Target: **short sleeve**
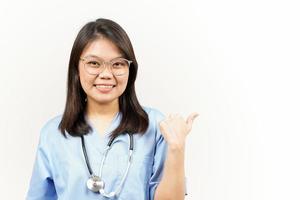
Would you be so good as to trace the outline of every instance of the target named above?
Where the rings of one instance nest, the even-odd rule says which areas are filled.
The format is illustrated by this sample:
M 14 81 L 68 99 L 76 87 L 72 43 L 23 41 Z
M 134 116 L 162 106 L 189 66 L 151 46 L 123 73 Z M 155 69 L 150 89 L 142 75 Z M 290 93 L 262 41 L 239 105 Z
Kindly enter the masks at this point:
M 164 119 L 164 115 L 160 112 L 156 110 L 157 114 L 155 122 L 156 123 L 155 127 L 156 135 L 156 141 L 154 153 L 154 159 L 153 163 L 152 172 L 149 183 L 149 199 L 152 200 L 154 199 L 154 194 L 157 187 L 162 177 L 165 159 L 166 158 L 166 154 L 167 144 L 162 135 L 159 126 L 159 122 Z
M 57 199 L 57 196 L 54 184 L 51 173 L 51 169 L 49 159 L 49 151 L 47 147 L 47 145 L 44 138 L 46 129 L 44 128 L 43 128 L 40 135 L 39 142 L 37 150 L 34 164 L 31 178 L 29 188 L 27 193 L 26 200 L 52 200 Z

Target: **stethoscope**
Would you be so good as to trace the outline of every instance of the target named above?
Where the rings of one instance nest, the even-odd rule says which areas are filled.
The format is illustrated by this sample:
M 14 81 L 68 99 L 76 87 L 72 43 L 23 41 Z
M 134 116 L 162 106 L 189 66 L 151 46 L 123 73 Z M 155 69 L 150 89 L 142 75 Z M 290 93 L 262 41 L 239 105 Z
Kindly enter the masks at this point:
M 110 150 L 114 140 L 117 137 L 112 137 L 109 141 L 105 150 L 105 152 L 101 162 L 100 171 L 98 176 L 94 174 L 91 168 L 86 150 L 84 138 L 84 136 L 81 136 L 81 138 L 82 148 L 86 163 L 90 176 L 86 184 L 88 189 L 94 192 L 98 192 L 102 195 L 108 198 L 112 198 L 116 196 L 118 196 L 122 189 L 128 174 L 128 172 L 132 162 L 133 146 L 133 135 L 128 133 L 129 137 L 129 151 L 128 162 L 126 170 L 123 176 L 119 185 L 116 190 L 108 193 L 104 191 L 105 187 L 105 183 L 102 179 L 102 174 L 103 166 L 107 156 L 109 150 Z

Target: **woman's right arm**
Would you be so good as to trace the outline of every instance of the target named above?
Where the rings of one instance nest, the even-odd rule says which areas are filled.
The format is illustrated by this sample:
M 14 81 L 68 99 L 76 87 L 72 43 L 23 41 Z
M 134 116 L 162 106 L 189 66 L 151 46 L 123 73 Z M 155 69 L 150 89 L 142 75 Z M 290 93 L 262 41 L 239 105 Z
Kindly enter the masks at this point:
M 57 199 L 57 195 L 52 177 L 50 164 L 49 159 L 50 158 L 49 154 L 49 150 L 45 141 L 43 138 L 43 132 L 40 136 L 40 140 L 38 146 L 35 160 L 31 178 L 29 188 L 27 193 L 26 200 L 55 200 Z

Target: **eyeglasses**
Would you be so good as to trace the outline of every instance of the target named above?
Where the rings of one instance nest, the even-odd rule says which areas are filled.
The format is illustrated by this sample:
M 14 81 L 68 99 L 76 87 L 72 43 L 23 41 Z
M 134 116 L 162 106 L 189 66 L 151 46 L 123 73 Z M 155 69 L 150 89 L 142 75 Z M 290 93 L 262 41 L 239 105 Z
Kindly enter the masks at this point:
M 99 58 L 91 57 L 87 57 L 85 58 L 80 58 L 80 60 L 82 60 L 84 64 L 84 68 L 86 71 L 88 73 L 92 75 L 97 75 L 104 71 L 107 65 L 114 76 L 120 76 L 126 74 L 127 70 L 132 62 L 133 61 L 128 60 L 124 58 L 115 58 L 107 62 L 104 61 Z

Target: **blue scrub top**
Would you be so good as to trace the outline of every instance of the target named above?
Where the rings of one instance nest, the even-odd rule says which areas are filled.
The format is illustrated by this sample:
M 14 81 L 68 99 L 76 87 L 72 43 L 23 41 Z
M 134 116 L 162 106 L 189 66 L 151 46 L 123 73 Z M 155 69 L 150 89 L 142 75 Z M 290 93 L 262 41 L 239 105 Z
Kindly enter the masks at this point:
M 66 200 L 83 200 L 87 199 L 104 200 L 108 199 L 87 189 L 86 182 L 90 177 L 82 149 L 80 137 L 73 137 L 67 134 L 67 139 L 62 135 L 58 128 L 62 115 L 59 115 L 47 122 L 41 130 L 35 161 L 29 188 L 26 199 L 29 200 L 51 200 L 55 199 Z M 134 150 L 132 163 L 127 178 L 119 195 L 116 199 L 123 200 L 153 200 L 155 190 L 162 176 L 163 169 L 166 153 L 167 145 L 159 129 L 159 122 L 165 117 L 161 112 L 153 108 L 147 107 L 143 107 L 147 113 L 149 118 L 149 126 L 144 135 L 134 134 Z M 115 139 L 111 149 L 108 153 L 103 169 L 102 177 L 105 183 L 105 191 L 108 193 L 116 190 L 123 176 L 127 166 L 128 159 L 129 139 L 128 134 L 124 134 Z M 85 136 L 85 140 L 87 152 L 92 169 L 95 174 L 99 175 L 100 164 L 109 138 L 109 133 L 119 125 L 122 115 L 119 111 L 115 116 L 109 127 L 103 136 L 99 135 L 88 119 L 87 121 L 94 130 Z

